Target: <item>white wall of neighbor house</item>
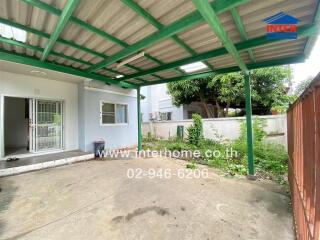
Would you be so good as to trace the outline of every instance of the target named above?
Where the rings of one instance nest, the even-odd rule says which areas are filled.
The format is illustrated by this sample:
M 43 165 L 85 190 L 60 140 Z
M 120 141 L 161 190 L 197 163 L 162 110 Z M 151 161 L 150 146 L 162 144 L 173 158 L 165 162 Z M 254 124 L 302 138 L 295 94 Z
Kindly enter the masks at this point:
M 173 121 L 179 120 L 183 120 L 183 113 L 184 109 L 183 106 L 179 107 L 177 107 L 173 105 L 171 97 L 167 97 L 169 98 L 166 98 L 159 100 L 159 112 L 162 113 L 170 113 L 171 117 L 171 120 L 175 120 Z
M 150 101 L 151 90 L 152 89 L 148 86 L 141 88 L 140 92 L 145 98 L 141 100 L 141 108 L 142 118 L 142 122 L 148 122 L 149 120 L 149 113 L 152 112 Z
M 226 141 L 227 140 L 233 140 L 237 139 L 240 135 L 240 131 L 241 123 L 245 121 L 245 117 L 235 117 L 231 118 L 225 118 L 203 119 L 204 137 L 210 139 Z M 187 127 L 192 125 L 192 120 L 181 120 L 179 121 L 159 121 L 153 122 L 143 123 L 142 128 L 143 136 L 147 136 L 149 131 L 153 136 L 160 138 L 165 139 L 176 136 L 177 128 L 180 125 L 184 126 L 185 137 L 187 133 Z M 286 115 L 271 115 L 267 116 L 257 116 L 253 117 L 267 120 L 266 121 L 267 125 L 264 130 L 266 131 L 268 135 L 266 140 L 276 142 L 287 146 L 287 126 Z
M 157 84 L 159 85 L 154 85 L 143 87 L 141 89 L 141 94 L 146 97 L 141 102 L 141 110 L 143 118 L 143 122 L 147 122 L 150 121 L 150 114 L 152 114 L 156 119 L 160 119 L 160 113 L 171 113 L 171 120 L 183 120 L 183 106 L 177 107 L 172 104 L 172 99 L 168 92 L 166 84 Z
M 137 103 L 136 90 L 119 88 L 114 86 L 109 86 L 103 83 L 89 80 L 79 85 L 79 119 L 81 119 L 79 123 L 80 149 L 86 151 L 90 152 L 94 150 L 94 142 L 98 140 L 103 139 L 106 143 L 105 145 L 107 149 L 114 149 L 135 147 L 137 144 Z M 101 124 L 101 107 L 100 109 L 101 102 L 111 103 L 125 105 L 127 106 L 128 119 L 127 123 Z
M 0 71 L 0 143 L 0 156 L 3 156 L 4 152 L 4 118 L 3 120 L 4 112 L 4 96 L 8 96 L 28 98 L 33 98 L 57 100 L 64 100 L 64 108 L 65 114 L 64 124 L 65 138 L 64 143 L 66 151 L 67 150 L 79 149 L 78 138 L 78 86 L 74 83 L 66 82 L 58 81 L 40 77 L 13 73 L 4 71 Z
M 150 122 L 150 113 L 157 118 L 152 120 L 161 120 L 161 113 L 170 113 L 171 117 L 171 120 L 175 121 L 187 119 L 191 119 L 192 113 L 197 113 L 204 116 L 203 110 L 199 102 L 194 102 L 190 104 L 184 104 L 178 107 L 173 104 L 172 98 L 168 93 L 167 84 L 161 84 L 157 85 L 154 85 L 143 87 L 140 92 L 146 97 L 141 103 L 141 111 L 143 115 L 143 122 Z M 210 109 L 213 106 L 209 104 Z

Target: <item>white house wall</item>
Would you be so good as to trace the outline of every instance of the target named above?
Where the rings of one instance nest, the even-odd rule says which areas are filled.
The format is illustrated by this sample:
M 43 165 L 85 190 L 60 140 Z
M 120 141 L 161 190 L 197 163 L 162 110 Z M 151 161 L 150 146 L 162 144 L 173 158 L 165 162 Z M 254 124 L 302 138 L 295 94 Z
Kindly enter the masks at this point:
M 49 99 L 58 100 L 64 100 L 65 120 L 65 125 L 64 129 L 65 133 L 65 149 L 68 150 L 79 149 L 78 138 L 78 88 L 77 84 L 73 83 L 59 81 L 37 77 L 0 71 L 0 137 L 0 156 L 3 156 L 4 152 L 4 138 L 3 131 L 4 127 L 3 125 L 4 97 L 7 96 L 29 98 Z
M 94 141 L 102 139 L 106 142 L 106 149 L 115 149 L 133 147 L 137 145 L 137 105 L 136 90 L 123 89 L 116 87 L 102 85 L 93 81 L 88 84 L 79 85 L 79 115 L 80 123 L 79 127 L 80 143 L 80 148 L 85 151 L 93 151 L 94 147 Z M 126 104 L 128 105 L 128 124 L 100 125 L 100 105 L 101 101 L 113 103 Z M 99 84 L 96 86 L 92 86 L 95 84 Z

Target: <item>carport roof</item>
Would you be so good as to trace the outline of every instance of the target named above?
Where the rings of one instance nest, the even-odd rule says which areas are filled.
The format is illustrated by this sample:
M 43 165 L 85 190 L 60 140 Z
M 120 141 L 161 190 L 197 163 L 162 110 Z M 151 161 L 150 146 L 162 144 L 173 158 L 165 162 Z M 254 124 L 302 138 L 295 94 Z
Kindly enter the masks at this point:
M 223 73 L 237 71 L 246 71 L 255 68 L 301 62 L 308 56 L 314 43 L 319 26 L 319 0 L 271 0 L 267 1 L 255 0 L 216 0 L 212 1 L 202 0 L 97 0 L 93 1 L 81 0 L 3 0 L 1 4 L 0 23 L 27 31 L 26 43 L 0 36 L 0 60 L 10 61 L 53 70 L 83 77 L 94 79 L 129 88 L 207 76 L 216 73 Z M 299 19 L 298 30 L 298 38 L 294 40 L 267 40 L 266 35 L 266 24 L 263 20 L 280 12 L 284 12 Z M 190 75 L 178 67 L 201 60 L 208 67 Z M 121 62 L 141 52 L 145 55 L 122 66 Z

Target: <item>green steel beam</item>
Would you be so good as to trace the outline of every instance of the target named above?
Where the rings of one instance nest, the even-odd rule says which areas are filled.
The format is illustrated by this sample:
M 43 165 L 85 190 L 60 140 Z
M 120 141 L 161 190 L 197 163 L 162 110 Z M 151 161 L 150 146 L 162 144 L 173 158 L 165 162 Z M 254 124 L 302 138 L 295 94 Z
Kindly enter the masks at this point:
M 199 78 L 203 78 L 212 76 L 217 73 L 215 71 L 211 71 L 209 72 L 199 73 L 182 76 L 170 78 L 168 79 L 159 80 L 155 81 L 148 81 L 147 83 L 139 84 L 140 87 L 153 85 L 167 83 L 179 81 L 188 80 Z
M 2 60 L 17 63 L 31 66 L 46 69 L 64 73 L 73 75 L 81 77 L 88 78 L 100 81 L 107 83 L 114 84 L 123 87 L 128 88 L 132 88 L 136 89 L 138 86 L 135 84 L 123 82 L 120 82 L 114 79 L 111 79 L 105 76 L 98 74 L 94 74 L 85 72 L 75 68 L 56 64 L 48 62 L 43 62 L 36 58 L 22 55 L 3 50 L 0 50 L 0 60 Z
M 251 87 L 250 74 L 245 74 L 244 79 L 245 77 L 245 100 L 246 118 L 247 138 L 247 147 L 248 167 L 248 175 L 253 177 L 255 173 L 254 168 L 254 163 L 253 144 L 253 138 L 252 119 L 252 114 L 251 95 Z
M 6 19 L 0 18 L 0 23 L 1 23 L 14 27 L 39 36 L 42 37 L 49 39 L 51 36 L 50 34 L 40 31 L 24 25 L 14 22 L 10 21 Z M 106 59 L 108 56 L 105 55 L 85 47 L 77 44 L 73 42 L 58 38 L 57 41 L 57 43 L 63 44 L 77 49 L 96 56 Z M 117 74 L 121 74 L 123 73 L 107 68 L 104 69 Z M 90 65 L 90 63 L 87 63 L 85 64 Z M 49 53 L 52 54 L 52 53 L 53 52 Z M 62 57 L 61 54 L 60 57 Z
M 144 83 L 149 82 L 147 80 L 139 79 L 141 78 L 136 78 L 136 80 L 137 80 Z
M 36 51 L 43 52 L 44 50 L 44 49 L 37 46 L 34 46 L 26 44 L 25 43 L 10 39 L 6 38 L 0 36 L 0 42 L 16 46 L 24 48 L 29 49 Z M 72 61 L 86 65 L 88 65 L 90 66 L 94 64 L 69 56 L 63 54 L 51 51 L 50 54 L 51 55 L 59 57 Z M 121 73 L 111 69 L 107 69 L 105 70 L 119 74 L 123 74 Z M 144 83 L 148 81 L 139 78 L 135 78 L 138 80 Z M 120 79 L 119 79 L 118 82 L 122 80 Z
M 49 40 L 43 52 L 41 59 L 41 61 L 44 61 L 47 57 L 54 46 L 55 43 L 59 37 L 59 36 L 68 22 L 71 16 L 75 9 L 78 5 L 79 4 L 79 0 L 68 0 L 68 1 L 65 6 L 59 19 L 54 31 Z
M 251 99 L 250 80 L 249 71 L 246 65 L 232 41 L 223 27 L 218 16 L 215 12 L 211 7 L 208 0 L 193 0 L 194 4 L 205 19 L 215 34 L 220 40 L 231 55 L 241 70 L 245 75 L 245 85 L 246 107 L 246 113 L 247 137 L 247 150 L 248 163 L 249 175 L 254 175 L 254 167 L 253 162 L 254 160 L 253 155 L 253 151 L 252 118 Z
M 218 74 L 222 74 L 241 71 L 240 67 L 234 66 L 236 67 L 231 67 L 219 69 L 212 71 L 201 73 L 192 74 L 180 77 L 176 77 L 162 80 L 152 81 L 147 82 L 149 83 L 140 84 L 139 86 L 146 86 L 165 83 L 172 82 L 174 82 L 184 80 L 188 80 L 192 79 L 209 77 Z M 289 64 L 301 63 L 301 62 L 305 61 L 305 56 L 301 55 L 301 56 L 285 58 L 274 60 L 260 62 L 249 64 L 247 66 L 249 70 L 255 69 L 274 66 Z
M 133 0 L 121 0 L 122 2 L 134 11 L 139 15 L 142 17 L 148 22 L 158 29 L 164 28 L 163 27 L 163 25 L 159 22 L 150 14 L 138 4 Z
M 39 47 L 26 44 L 15 40 L 4 38 L 0 36 L 0 42 L 1 42 L 12 45 L 18 46 L 23 48 L 30 49 L 36 51 L 43 52 L 44 50 L 44 49 Z M 50 54 L 51 55 L 59 57 L 72 61 L 86 65 L 91 66 L 94 64 L 69 56 L 63 54 L 51 51 Z M 116 71 L 112 69 L 106 69 L 106 70 L 114 73 L 123 75 L 123 73 Z M 139 78 L 135 78 L 138 80 L 142 82 L 146 82 L 148 81 Z M 117 80 L 120 81 L 121 81 L 121 79 Z
M 236 9 L 237 8 L 232 8 L 231 10 L 231 14 L 236 25 L 238 30 L 239 30 L 241 38 L 243 41 L 248 40 L 248 37 L 243 24 L 241 18 Z M 256 62 L 256 60 L 254 55 L 252 49 L 248 49 L 247 51 L 252 62 Z
M 29 49 L 43 53 L 44 49 L 40 47 L 26 44 L 25 43 L 10 39 L 6 38 L 0 36 L 0 42 L 1 42 L 12 45 L 17 46 L 24 48 Z M 90 66 L 94 64 L 76 58 L 52 51 L 51 50 L 50 55 L 51 55 L 59 57 L 72 61 L 86 65 Z
M 75 24 L 87 30 L 99 35 L 100 36 L 105 39 L 115 43 L 125 48 L 129 46 L 127 43 L 95 27 L 75 17 L 71 16 L 69 20 Z M 57 16 L 61 16 L 62 12 L 61 10 L 54 7 L 49 4 L 46 3 L 39 0 L 21 0 L 26 3 L 39 8 Z M 153 60 L 156 58 L 149 56 L 151 55 L 147 55 L 145 56 L 151 60 Z M 162 78 L 158 76 L 154 76 L 161 79 L 163 79 Z M 128 66 L 130 65 L 125 65 Z M 131 69 L 131 64 L 130 67 Z
M 40 31 L 24 25 L 2 18 L 0 18 L 0 23 L 1 23 L 20 29 L 30 33 L 32 33 L 41 37 L 48 38 L 48 40 L 51 36 L 51 35 L 45 32 Z M 73 42 L 58 38 L 57 41 L 58 43 L 66 45 L 77 49 L 105 59 L 109 56 L 107 56 L 101 53 L 97 52 L 93 50 L 77 44 Z
M 196 7 L 213 31 L 215 34 L 220 40 L 227 50 L 232 56 L 237 64 L 245 74 L 249 71 L 248 70 L 245 64 L 237 50 L 232 41 L 229 37 L 227 33 L 224 29 L 217 14 L 208 1 L 209 0 L 193 0 L 193 2 Z
M 227 54 L 228 52 L 226 48 L 222 47 L 217 49 L 202 53 L 194 57 L 190 57 L 173 62 L 160 66 L 150 69 L 134 74 L 129 75 L 124 78 L 124 80 L 132 78 L 139 77 L 174 68 L 187 64 L 208 59 L 215 57 L 221 56 Z M 265 37 L 267 36 L 262 36 L 249 40 L 245 41 L 235 44 L 236 49 L 239 51 L 245 50 L 256 47 L 280 41 L 288 41 L 279 39 L 275 40 L 270 40 Z M 297 31 L 298 38 L 302 38 L 313 35 L 317 35 L 319 31 L 319 26 L 315 24 L 314 25 L 310 25 L 299 27 Z
M 141 106 L 140 101 L 141 103 L 140 87 L 138 87 L 137 90 L 137 114 L 138 130 L 138 144 L 137 148 L 139 153 L 142 149 L 142 128 L 141 121 L 142 123 L 141 118 Z
M 0 18 L 0 23 L 1 23 L 14 27 L 39 36 L 42 37 L 49 39 L 51 36 L 50 34 L 40 31 L 24 25 L 14 22 L 8 20 L 3 18 Z M 77 44 L 73 42 L 65 40 L 61 38 L 57 38 L 57 43 L 63 44 L 67 46 L 72 47 L 74 48 L 99 57 L 106 59 L 108 56 L 104 54 L 97 52 L 93 50 Z M 121 75 L 126 75 L 121 72 L 108 68 L 103 68 L 106 70 L 113 73 Z M 125 66 L 139 72 L 141 69 L 129 64 L 126 64 Z M 152 75 L 160 79 L 164 79 L 162 77 L 158 76 L 155 74 Z M 91 66 L 93 64 L 85 62 L 87 63 L 84 64 Z M 60 58 L 61 57 L 65 58 L 65 55 L 60 54 Z M 79 60 L 81 59 L 77 59 L 75 60 Z
M 24 48 L 29 49 L 36 51 L 43 52 L 44 50 L 44 49 L 37 46 L 34 46 L 26 44 L 25 43 L 10 39 L 6 38 L 0 36 L 0 42 L 12 45 L 17 46 Z M 50 55 L 51 55 L 59 57 L 72 61 L 86 65 L 91 66 L 94 64 L 76 58 L 52 51 L 51 50 Z M 105 69 L 108 71 L 113 72 L 117 74 L 121 74 L 123 73 L 110 69 Z M 135 78 L 138 80 L 142 82 L 146 82 L 148 81 L 139 78 Z M 121 79 L 120 79 L 116 81 L 121 81 Z
M 160 60 L 154 57 L 153 57 L 147 53 L 145 53 L 145 57 L 146 57 L 150 60 L 158 64 L 159 65 L 165 65 L 163 64 L 165 63 Z M 184 72 L 179 69 L 174 69 L 174 71 L 178 72 L 176 73 L 180 73 L 184 74 Z
M 70 19 L 71 22 L 92 32 L 101 36 L 102 37 L 122 46 L 122 47 L 126 47 L 129 45 L 128 44 L 118 39 L 102 30 L 99 29 L 78 18 L 71 16 Z M 62 11 L 46 3 L 39 0 L 21 0 L 24 2 L 31 5 L 46 11 L 59 17 L 62 13 Z
M 152 25 L 159 30 L 163 29 L 165 26 L 158 21 L 147 11 L 143 8 L 137 3 L 133 0 L 121 0 L 122 2 L 134 11 Z M 193 56 L 197 54 L 195 51 L 182 40 L 176 35 L 171 36 L 171 38 L 174 42 L 184 49 Z M 209 69 L 213 70 L 213 68 L 207 61 L 206 64 L 211 68 Z M 178 70 L 179 72 L 184 74 L 184 72 L 179 69 Z M 162 65 L 164 63 L 159 63 L 159 65 Z
M 141 72 L 142 70 L 141 68 L 128 64 L 123 65 L 134 70 L 138 72 Z M 154 59 L 154 61 L 160 61 L 158 60 L 147 54 L 146 53 L 145 56 L 147 55 L 147 59 L 148 58 L 152 60 Z M 153 76 L 160 79 L 164 79 L 163 78 L 155 74 L 150 74 Z
M 157 42 L 165 39 L 185 30 L 200 23 L 204 21 L 204 20 L 199 12 L 195 11 L 165 27 L 158 31 L 150 35 L 130 46 L 120 51 L 113 55 L 109 58 L 98 63 L 92 67 L 88 68 L 88 72 L 91 72 L 116 62 L 141 50 Z M 211 3 L 212 8 L 218 13 L 224 12 L 242 4 L 251 1 L 249 0 L 216 0 Z

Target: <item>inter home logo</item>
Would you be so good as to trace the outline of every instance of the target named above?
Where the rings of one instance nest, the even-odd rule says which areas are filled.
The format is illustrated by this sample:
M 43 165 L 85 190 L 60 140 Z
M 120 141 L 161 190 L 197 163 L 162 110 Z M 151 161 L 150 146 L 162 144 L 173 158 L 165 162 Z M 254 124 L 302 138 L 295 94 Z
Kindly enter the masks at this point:
M 279 12 L 281 13 L 276 14 L 265 19 L 263 21 L 267 23 L 266 32 L 267 30 L 267 38 L 270 39 L 297 39 L 297 25 L 299 21 L 298 19 L 283 12 Z

